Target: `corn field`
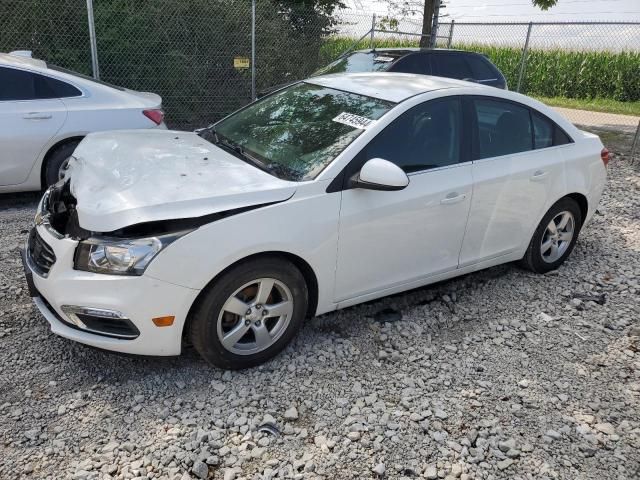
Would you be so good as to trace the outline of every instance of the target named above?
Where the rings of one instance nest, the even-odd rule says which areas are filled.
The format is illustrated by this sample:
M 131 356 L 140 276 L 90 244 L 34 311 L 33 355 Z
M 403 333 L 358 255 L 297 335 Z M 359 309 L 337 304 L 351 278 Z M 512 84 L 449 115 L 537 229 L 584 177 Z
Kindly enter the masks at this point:
M 545 97 L 560 97 L 582 99 L 604 98 L 625 102 L 640 101 L 640 52 L 570 51 L 557 49 L 549 50 L 539 50 L 529 49 L 527 58 L 526 73 L 523 79 L 521 91 L 529 95 Z M 509 85 L 516 87 L 522 54 L 522 48 L 468 43 L 452 44 L 451 48 L 485 53 L 506 77 Z M 321 50 L 321 63 L 327 63 L 352 46 L 355 40 L 349 38 L 331 38 L 326 40 Z M 377 39 L 373 41 L 376 48 L 418 47 L 418 39 Z M 358 48 L 369 48 L 369 40 L 361 44 Z

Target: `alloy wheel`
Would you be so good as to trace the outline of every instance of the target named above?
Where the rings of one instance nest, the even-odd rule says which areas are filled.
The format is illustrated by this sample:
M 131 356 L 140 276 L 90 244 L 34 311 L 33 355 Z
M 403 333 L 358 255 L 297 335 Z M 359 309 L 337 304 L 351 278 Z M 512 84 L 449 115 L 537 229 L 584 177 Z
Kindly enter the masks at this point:
M 217 330 L 218 338 L 225 349 L 237 355 L 251 355 L 265 350 L 275 343 L 287 329 L 292 317 L 294 308 L 293 297 L 289 288 L 283 283 L 273 278 L 260 278 L 247 283 L 236 290 L 225 302 L 220 312 L 217 323 Z
M 540 250 L 543 260 L 547 263 L 554 263 L 562 257 L 569 247 L 573 238 L 575 231 L 575 220 L 573 214 L 568 211 L 562 211 L 555 216 L 548 224 L 542 238 Z

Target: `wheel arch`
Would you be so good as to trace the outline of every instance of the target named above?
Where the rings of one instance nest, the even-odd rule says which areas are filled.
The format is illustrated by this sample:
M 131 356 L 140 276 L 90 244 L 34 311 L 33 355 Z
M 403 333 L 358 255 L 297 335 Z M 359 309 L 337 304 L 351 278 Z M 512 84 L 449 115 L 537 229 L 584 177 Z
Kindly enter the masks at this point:
M 566 195 L 557 201 L 563 198 L 569 198 L 575 201 L 579 206 L 582 218 L 581 220 L 583 224 L 587 218 L 589 205 L 588 204 L 588 200 L 586 196 L 580 193 L 574 192 Z
M 278 251 L 267 251 L 256 253 L 240 259 L 229 265 L 212 278 L 201 291 L 196 298 L 189 309 L 183 328 L 182 334 L 183 338 L 188 333 L 193 311 L 204 295 L 207 290 L 225 273 L 241 264 L 255 260 L 259 258 L 273 257 L 287 260 L 296 266 L 303 276 L 309 293 L 309 300 L 306 317 L 310 317 L 314 316 L 317 309 L 318 301 L 318 282 L 316 273 L 308 262 L 301 257 L 290 252 Z
M 66 137 L 57 141 L 57 142 L 50 146 L 44 156 L 40 165 L 40 182 L 41 188 L 45 188 L 46 184 L 46 177 L 45 179 L 47 163 L 55 151 L 62 146 L 74 142 L 79 142 L 83 139 L 85 135 L 73 135 L 75 136 Z

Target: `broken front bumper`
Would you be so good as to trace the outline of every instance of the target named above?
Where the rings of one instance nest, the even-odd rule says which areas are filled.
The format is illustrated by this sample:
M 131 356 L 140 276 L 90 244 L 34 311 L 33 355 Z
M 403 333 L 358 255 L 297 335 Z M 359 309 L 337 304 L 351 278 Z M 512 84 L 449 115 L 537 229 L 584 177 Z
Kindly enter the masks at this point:
M 181 348 L 183 327 L 190 308 L 200 291 L 187 288 L 145 276 L 131 277 L 99 274 L 74 270 L 73 266 L 75 250 L 78 242 L 55 234 L 48 225 L 39 225 L 31 235 L 23 254 L 23 261 L 27 283 L 35 304 L 49 323 L 53 332 L 63 337 L 99 348 L 126 353 L 145 355 L 179 355 Z M 47 260 L 53 260 L 46 273 L 34 258 L 33 238 L 39 238 L 46 249 Z M 152 318 L 175 316 L 173 325 L 158 327 L 153 323 Z M 78 311 L 90 314 L 84 317 L 77 315 Z

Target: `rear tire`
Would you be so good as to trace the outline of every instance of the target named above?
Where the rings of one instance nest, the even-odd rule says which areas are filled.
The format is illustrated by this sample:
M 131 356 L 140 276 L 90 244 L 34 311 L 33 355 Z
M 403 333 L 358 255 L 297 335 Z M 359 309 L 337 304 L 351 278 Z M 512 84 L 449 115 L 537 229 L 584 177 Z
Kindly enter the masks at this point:
M 568 257 L 575 246 L 582 224 L 582 215 L 579 205 L 572 198 L 564 197 L 554 204 L 545 215 L 536 229 L 525 254 L 520 263 L 524 267 L 536 273 L 545 273 L 558 268 Z
M 226 272 L 204 291 L 191 313 L 189 335 L 194 347 L 206 361 L 217 367 L 225 369 L 243 369 L 258 365 L 277 355 L 292 339 L 300 329 L 307 312 L 308 300 L 308 291 L 303 275 L 292 263 L 277 257 L 266 257 L 242 263 Z
M 49 155 L 46 162 L 44 173 L 44 189 L 58 182 L 64 175 L 68 166 L 68 162 L 75 149 L 80 142 L 79 140 L 75 140 L 63 144 L 55 148 Z

